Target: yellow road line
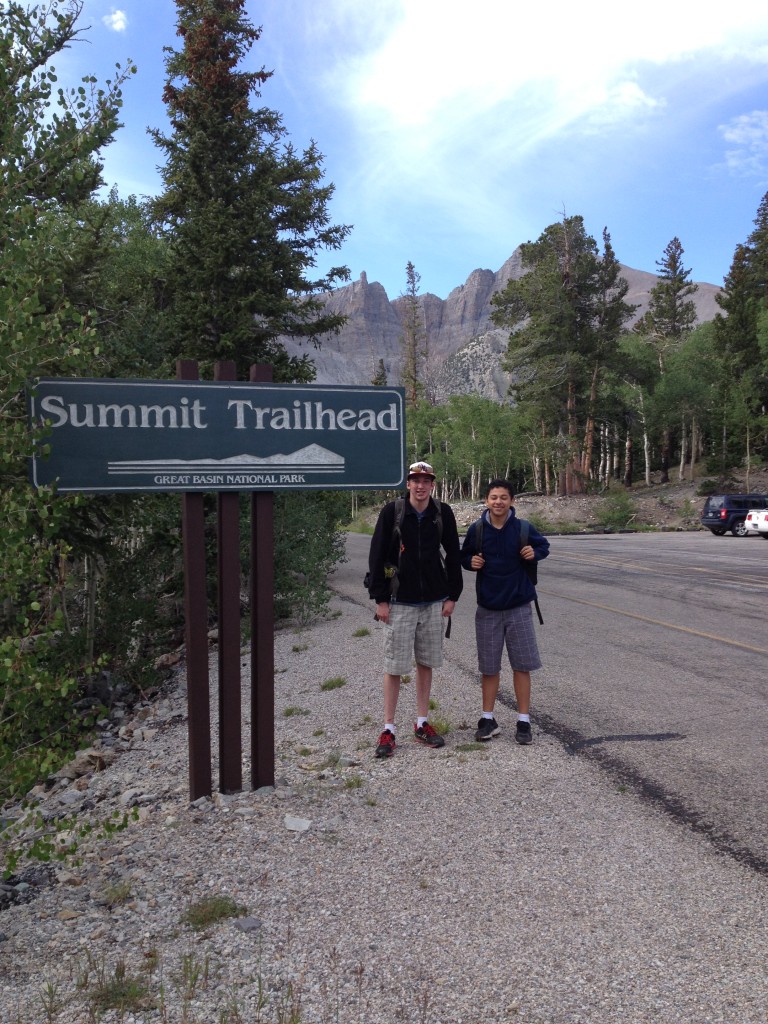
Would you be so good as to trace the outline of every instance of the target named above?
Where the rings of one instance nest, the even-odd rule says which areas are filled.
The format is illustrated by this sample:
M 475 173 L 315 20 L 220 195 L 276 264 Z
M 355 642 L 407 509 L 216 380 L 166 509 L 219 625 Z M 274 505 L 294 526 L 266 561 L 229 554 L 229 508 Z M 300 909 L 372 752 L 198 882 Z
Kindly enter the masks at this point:
M 539 593 L 582 604 L 601 610 L 612 612 L 619 615 L 687 634 L 721 642 L 745 650 L 760 654 L 768 654 L 768 649 L 750 645 L 717 635 L 677 625 L 630 612 L 617 609 L 610 606 L 578 598 L 570 597 L 537 587 Z
M 673 577 L 683 583 L 686 581 L 685 573 L 711 574 L 711 582 L 728 585 L 735 583 L 757 590 L 768 589 L 768 585 L 762 576 L 730 570 L 731 576 L 723 576 L 720 570 L 702 566 L 692 566 L 676 563 L 668 563 L 656 565 L 638 564 L 634 562 L 627 562 L 606 556 L 584 556 L 558 552 L 558 557 L 573 561 L 579 564 L 613 567 L 619 570 L 632 569 L 640 572 L 651 573 L 666 577 Z M 683 574 L 675 572 L 679 569 L 683 570 Z

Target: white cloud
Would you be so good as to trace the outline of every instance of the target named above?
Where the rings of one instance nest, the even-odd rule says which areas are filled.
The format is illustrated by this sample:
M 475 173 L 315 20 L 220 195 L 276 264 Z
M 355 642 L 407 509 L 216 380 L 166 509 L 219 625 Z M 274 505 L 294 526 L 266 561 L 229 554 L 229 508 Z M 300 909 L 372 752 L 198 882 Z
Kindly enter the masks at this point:
M 756 110 L 732 119 L 728 124 L 720 125 L 718 129 L 726 142 L 733 147 L 726 150 L 725 159 L 727 168 L 736 175 L 747 177 L 762 177 L 768 169 L 768 110 Z
M 758 44 L 754 37 L 749 42 L 749 29 L 761 25 L 764 42 L 766 22 L 764 1 L 742 0 L 724 25 L 721 17 L 706 17 L 706 9 L 714 5 L 704 1 L 694 20 L 685 5 L 668 4 L 668 0 L 647 0 L 630 29 L 618 18 L 614 0 L 590 0 L 578 5 L 541 4 L 527 10 L 506 0 L 476 0 L 469 17 L 465 4 L 452 0 L 400 0 L 400 17 L 392 20 L 389 33 L 380 40 L 375 52 L 362 53 L 347 83 L 349 105 L 397 124 L 425 124 L 453 103 L 479 111 L 515 98 L 525 87 L 546 86 L 553 95 L 569 97 L 572 108 L 582 112 L 611 97 L 616 81 L 624 81 L 641 62 L 660 64 L 690 59 L 693 54 L 727 44 L 730 57 Z
M 103 24 L 109 29 L 116 32 L 122 32 L 127 29 L 128 21 L 127 16 L 124 11 L 118 10 L 112 8 L 110 14 L 103 17 L 102 20 Z
M 567 139 L 636 131 L 661 118 L 668 127 L 679 114 L 680 95 L 693 102 L 684 82 L 720 75 L 724 59 L 752 66 L 764 61 L 768 27 L 765 0 L 740 0 L 723 20 L 720 0 L 700 0 L 695 19 L 688 5 L 669 4 L 669 0 L 647 0 L 629 28 L 618 16 L 615 0 L 583 0 L 581 5 L 550 3 L 526 7 L 506 0 L 475 0 L 469 12 L 464 0 L 386 0 L 387 22 L 372 18 L 365 34 L 365 15 L 372 7 L 345 0 L 327 0 L 322 9 L 326 33 L 338 32 L 353 42 L 352 49 L 324 68 L 324 88 L 346 111 L 356 128 L 356 178 L 363 191 L 372 190 L 381 202 L 397 202 L 398 194 L 411 191 L 428 204 L 446 198 L 457 208 L 475 209 L 484 202 L 489 179 L 514 182 L 518 168 Z

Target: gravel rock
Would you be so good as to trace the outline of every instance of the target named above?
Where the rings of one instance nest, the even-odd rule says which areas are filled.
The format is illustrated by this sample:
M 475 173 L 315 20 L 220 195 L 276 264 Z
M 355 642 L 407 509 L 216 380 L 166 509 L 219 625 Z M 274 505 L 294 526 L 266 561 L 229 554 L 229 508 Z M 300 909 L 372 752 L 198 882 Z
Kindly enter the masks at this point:
M 381 724 L 381 640 L 367 607 L 340 600 L 333 603 L 338 616 L 299 633 L 287 629 L 276 634 L 276 786 L 189 801 L 185 678 L 181 667 L 172 686 L 141 720 L 150 734 L 81 776 L 102 817 L 130 806 L 136 810 L 126 829 L 106 838 L 85 837 L 78 862 L 8 881 L 0 892 L 26 885 L 23 902 L 0 903 L 0 1024 L 127 1022 L 150 1024 L 245 1022 L 472 1024 L 519 1021 L 528 1024 L 767 1024 L 768 894 L 764 877 L 712 850 L 705 839 L 640 801 L 536 728 L 531 747 L 515 745 L 510 714 L 500 714 L 501 736 L 479 749 L 472 743 L 479 698 L 479 683 L 449 661 L 435 676 L 435 711 L 448 727 L 446 747 L 432 751 L 412 742 L 413 684 L 402 688 L 396 756 L 381 762 L 372 756 Z M 140 1005 L 96 1012 L 94 1000 L 106 983 L 124 973 L 148 988 Z M 228 899 L 237 911 L 196 931 L 184 919 L 188 908 L 215 897 Z M 210 669 L 215 786 L 217 778 L 217 685 L 215 651 Z M 243 752 L 250 751 L 248 680 L 243 680 Z M 340 675 L 348 685 L 323 692 L 323 681 Z M 42 790 L 37 796 L 43 813 L 56 796 Z M 54 993 L 56 1014 L 43 1009 Z M 251 777 L 247 752 L 242 777 Z M 455 636 L 448 644 L 474 642 Z

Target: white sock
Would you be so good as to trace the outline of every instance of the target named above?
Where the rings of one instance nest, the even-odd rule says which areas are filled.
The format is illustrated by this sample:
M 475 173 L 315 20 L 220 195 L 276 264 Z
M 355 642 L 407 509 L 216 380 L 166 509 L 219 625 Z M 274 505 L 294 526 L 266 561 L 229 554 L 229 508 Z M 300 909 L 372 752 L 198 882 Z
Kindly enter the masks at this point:
M 530 723 L 530 715 L 528 714 L 518 714 L 518 721 L 522 722 L 526 722 Z
M 422 727 L 427 723 L 428 719 L 429 718 L 420 716 L 418 717 L 417 718 L 417 728 L 421 728 Z
M 396 732 L 394 724 L 390 723 L 385 723 L 384 728 L 385 731 L 389 731 L 394 735 L 392 736 L 396 735 Z
M 485 719 L 493 720 L 495 716 L 494 717 L 494 712 L 489 712 L 483 711 L 481 717 Z

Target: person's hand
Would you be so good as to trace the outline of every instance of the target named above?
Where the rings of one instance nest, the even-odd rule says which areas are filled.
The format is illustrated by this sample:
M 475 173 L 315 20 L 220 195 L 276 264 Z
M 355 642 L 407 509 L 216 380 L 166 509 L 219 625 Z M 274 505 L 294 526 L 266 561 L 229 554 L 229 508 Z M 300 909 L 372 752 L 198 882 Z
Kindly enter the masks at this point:
M 443 602 L 442 609 L 442 617 L 450 617 L 455 609 L 455 602 L 449 599 Z
M 527 560 L 531 560 L 535 558 L 535 553 L 533 548 L 530 544 L 520 549 L 520 555 L 523 559 Z
M 472 569 L 476 570 L 480 570 L 484 567 L 485 561 L 482 554 L 476 554 L 471 557 L 470 565 Z
M 381 602 L 376 604 L 376 618 L 383 623 L 388 623 L 390 614 L 390 606 L 388 602 Z

